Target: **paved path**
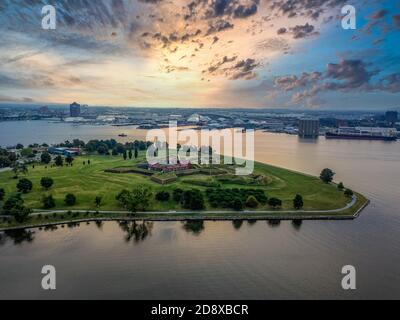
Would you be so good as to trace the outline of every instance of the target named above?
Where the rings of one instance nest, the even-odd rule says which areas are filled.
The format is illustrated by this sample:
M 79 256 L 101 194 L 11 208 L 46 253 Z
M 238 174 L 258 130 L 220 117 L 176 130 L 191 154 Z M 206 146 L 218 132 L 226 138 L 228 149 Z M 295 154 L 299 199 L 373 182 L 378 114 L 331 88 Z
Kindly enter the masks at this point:
M 161 214 L 165 215 L 172 214 L 180 215 L 191 214 L 275 214 L 306 213 L 338 213 L 346 210 L 352 207 L 357 201 L 357 197 L 354 195 L 351 201 L 342 208 L 337 209 L 325 210 L 261 210 L 250 210 L 236 211 L 232 210 L 218 211 L 219 210 L 202 211 L 153 211 L 137 212 L 137 214 L 144 214 L 153 215 Z M 95 210 L 34 210 L 34 213 L 31 215 L 45 214 L 62 213 L 66 213 L 69 211 L 80 212 L 84 212 L 89 211 L 93 212 Z M 97 212 L 104 214 L 126 214 L 130 212 L 126 211 L 99 211 Z
M 13 169 L 9 167 L 6 168 L 0 168 L 0 173 L 10 171 Z

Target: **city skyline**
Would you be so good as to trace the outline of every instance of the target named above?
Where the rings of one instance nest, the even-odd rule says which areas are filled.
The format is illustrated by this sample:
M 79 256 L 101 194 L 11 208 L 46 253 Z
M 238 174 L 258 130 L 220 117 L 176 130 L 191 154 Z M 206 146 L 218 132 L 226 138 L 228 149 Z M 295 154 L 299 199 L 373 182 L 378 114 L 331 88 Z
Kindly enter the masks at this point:
M 69 104 L 74 101 L 84 104 L 104 106 L 170 107 L 326 109 L 327 110 L 396 109 L 400 98 L 400 58 L 396 50 L 400 28 L 400 7 L 391 1 L 351 1 L 357 11 L 357 30 L 344 30 L 341 26 L 341 8 L 348 2 L 339 0 L 315 1 L 260 1 L 256 0 L 180 1 L 96 1 L 83 10 L 80 3 L 60 0 L 57 4 L 57 30 L 45 30 L 41 28 L 41 9 L 45 1 L 32 5 L 30 1 L 7 1 L 0 4 L 0 41 L 3 47 L 0 56 L 0 102 L 17 103 Z

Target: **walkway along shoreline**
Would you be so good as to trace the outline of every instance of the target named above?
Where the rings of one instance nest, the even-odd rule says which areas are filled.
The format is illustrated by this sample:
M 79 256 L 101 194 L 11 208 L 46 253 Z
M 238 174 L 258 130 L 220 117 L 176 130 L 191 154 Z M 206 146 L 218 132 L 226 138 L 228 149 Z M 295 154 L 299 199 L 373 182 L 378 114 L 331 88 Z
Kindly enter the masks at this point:
M 330 210 L 308 211 L 301 210 L 297 211 L 243 211 L 239 213 L 232 211 L 202 211 L 206 214 L 199 215 L 200 212 L 191 211 L 181 212 L 139 212 L 136 214 L 151 215 L 143 217 L 138 216 L 134 217 L 97 217 L 83 219 L 69 220 L 20 226 L 4 228 L 0 228 L 0 232 L 25 229 L 33 229 L 43 227 L 48 227 L 69 224 L 73 224 L 89 222 L 99 222 L 114 221 L 118 222 L 133 221 L 190 221 L 194 220 L 213 221 L 251 220 L 262 220 L 266 221 L 271 220 L 353 220 L 359 217 L 360 213 L 369 205 L 370 201 L 367 199 L 363 205 L 352 215 L 328 215 L 308 214 L 311 213 L 337 213 L 351 208 L 357 202 L 357 197 L 353 196 L 352 201 L 343 208 Z M 56 211 L 37 211 L 32 215 L 44 214 L 65 213 L 70 210 L 58 210 Z M 125 214 L 129 212 L 125 211 L 99 211 L 99 213 L 108 214 Z M 206 216 L 211 213 L 218 214 L 222 214 L 237 213 L 237 215 L 228 216 Z M 171 214 L 189 214 L 192 216 L 167 216 Z M 166 215 L 165 217 L 150 217 L 157 214 Z M 76 212 L 84 213 L 88 210 L 73 210 Z M 261 214 L 259 215 L 245 215 L 250 213 L 253 214 Z

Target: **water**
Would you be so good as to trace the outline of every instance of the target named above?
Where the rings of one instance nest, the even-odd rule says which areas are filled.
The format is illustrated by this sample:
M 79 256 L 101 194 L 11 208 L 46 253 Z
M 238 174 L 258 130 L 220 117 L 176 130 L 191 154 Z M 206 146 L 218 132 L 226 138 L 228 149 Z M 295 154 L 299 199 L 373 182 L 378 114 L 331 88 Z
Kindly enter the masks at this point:
M 336 178 L 352 188 L 365 194 L 372 202 L 355 221 L 303 221 L 299 227 L 288 220 L 274 225 L 261 220 L 253 224 L 246 222 L 236 227 L 230 222 L 206 222 L 202 225 L 188 226 L 178 222 L 156 222 L 142 226 L 121 226 L 114 222 L 105 223 L 100 226 L 93 223 L 73 228 L 59 228 L 55 230 L 34 230 L 32 234 L 3 234 L 0 240 L 0 298 L 111 298 L 134 299 L 292 299 L 303 298 L 312 299 L 323 298 L 356 299 L 375 298 L 400 299 L 400 170 L 400 142 L 326 140 L 322 138 L 313 142 L 301 140 L 294 136 L 256 132 L 256 160 L 316 175 L 326 166 L 337 172 Z M 0 123 L 0 145 L 43 141 L 56 142 L 77 137 L 86 140 L 93 138 L 117 138 L 119 132 L 128 132 L 128 140 L 142 139 L 146 132 L 142 130 L 105 126 L 95 127 L 58 124 L 44 124 L 39 122 L 17 123 Z M 57 270 L 57 290 L 52 292 L 41 291 L 41 267 L 46 264 L 53 264 Z M 341 267 L 348 264 L 355 265 L 357 272 L 357 291 L 345 291 L 341 289 Z M 8 132 L 12 129 L 16 132 L 14 136 Z

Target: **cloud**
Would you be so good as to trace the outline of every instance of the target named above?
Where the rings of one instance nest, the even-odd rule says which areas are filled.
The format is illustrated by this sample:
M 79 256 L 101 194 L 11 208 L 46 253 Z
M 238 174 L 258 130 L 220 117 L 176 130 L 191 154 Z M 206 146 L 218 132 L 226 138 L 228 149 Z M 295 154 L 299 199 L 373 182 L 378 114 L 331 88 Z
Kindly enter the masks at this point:
M 384 9 L 381 9 L 377 11 L 372 14 L 371 18 L 374 19 L 382 19 L 388 12 L 388 11 Z
M 318 32 L 315 32 L 314 29 L 315 29 L 313 25 L 310 25 L 308 22 L 304 25 L 297 25 L 294 27 L 290 28 L 290 33 L 293 34 L 293 38 L 296 39 L 304 38 L 309 36 L 318 34 Z
M 393 15 L 392 18 L 393 22 L 396 27 L 400 29 L 400 14 L 396 14 L 398 15 Z
M 368 92 L 379 91 L 394 93 L 400 92 L 400 73 L 393 73 L 382 77 L 374 81 L 373 79 L 381 72 L 379 69 L 371 69 L 371 65 L 358 59 L 352 60 L 342 60 L 337 63 L 329 63 L 324 72 L 315 71 L 310 73 L 303 72 L 300 76 L 294 75 L 288 75 L 274 78 L 274 89 L 279 89 L 285 91 L 295 91 L 292 96 L 290 103 L 296 104 L 304 101 L 309 106 L 316 104 L 317 95 L 322 92 L 333 91 L 353 92 L 358 91 Z
M 217 63 L 211 65 L 207 70 L 203 70 L 202 73 L 207 73 L 212 74 L 219 70 L 221 66 L 226 64 L 229 63 L 234 62 L 237 58 L 237 56 L 233 56 L 230 58 L 226 56 L 224 56 L 222 60 L 217 62 Z
M 248 59 L 240 61 L 229 70 L 227 71 L 232 72 L 229 78 L 232 80 L 242 79 L 249 80 L 254 78 L 257 76 L 255 72 L 253 70 L 259 66 L 259 63 L 256 62 L 255 59 L 248 58 Z
M 248 58 L 235 62 L 237 63 L 231 64 L 237 60 L 237 56 L 228 57 L 224 56 L 222 60 L 210 65 L 207 69 L 202 71 L 203 74 L 216 75 L 222 75 L 226 77 L 231 80 L 235 80 L 242 79 L 249 80 L 255 78 L 257 75 L 254 70 L 261 64 L 254 59 Z
M 206 34 L 207 35 L 225 30 L 234 28 L 234 26 L 231 22 L 221 19 L 220 19 L 216 21 L 212 21 L 209 23 L 209 27 Z
M 277 33 L 278 35 L 285 34 L 287 31 L 288 30 L 284 27 L 283 27 L 279 29 L 278 28 Z
M 245 18 L 255 14 L 257 11 L 257 4 L 253 3 L 253 4 L 247 6 L 243 5 L 239 5 L 234 9 L 233 13 L 233 17 L 236 18 Z
M 380 82 L 378 86 L 380 89 L 381 90 L 388 91 L 392 93 L 396 93 L 400 92 L 400 73 L 393 73 L 380 79 Z
M 366 71 L 367 64 L 361 60 L 342 60 L 338 63 L 330 63 L 327 65 L 326 76 L 328 78 L 343 81 L 339 83 L 333 82 L 327 84 L 327 88 L 334 89 L 351 89 L 363 87 L 367 88 L 368 85 L 372 76 L 378 73 L 380 71 Z
M 0 95 L 0 102 L 6 102 L 23 103 L 31 103 L 35 101 L 34 99 L 28 97 L 18 98 L 2 95 Z
M 284 90 L 286 91 L 290 91 L 294 89 L 296 89 L 300 87 L 305 87 L 316 82 L 321 79 L 322 75 L 322 73 L 318 72 L 306 73 L 308 72 L 304 72 L 300 75 L 302 76 L 291 75 L 279 77 L 274 78 L 274 86 Z
M 218 18 L 227 17 L 235 19 L 242 19 L 256 14 L 258 10 L 259 0 L 194 0 L 187 5 L 188 12 L 185 16 L 186 20 L 198 18 L 203 19 L 213 19 Z
M 266 50 L 269 52 L 284 51 L 286 51 L 290 49 L 288 42 L 284 39 L 280 38 L 269 38 L 257 44 L 257 49 Z
M 270 6 L 271 10 L 275 10 L 279 13 L 287 17 L 292 18 L 300 16 L 304 16 L 315 20 L 319 18 L 327 9 L 337 7 L 346 4 L 348 0 L 273 0 Z

